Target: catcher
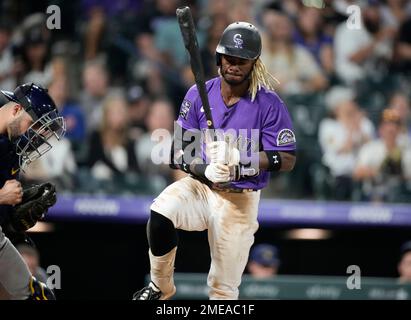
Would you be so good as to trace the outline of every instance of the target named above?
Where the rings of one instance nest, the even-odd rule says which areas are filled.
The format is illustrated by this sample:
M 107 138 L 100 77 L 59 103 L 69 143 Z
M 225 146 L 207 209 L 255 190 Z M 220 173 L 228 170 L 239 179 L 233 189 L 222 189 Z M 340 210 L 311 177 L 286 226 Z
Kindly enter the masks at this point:
M 56 191 L 54 186 L 49 183 L 33 186 L 24 190 L 16 179 L 19 171 L 51 149 L 50 139 L 53 137 L 59 140 L 65 135 L 65 123 L 63 118 L 59 116 L 55 105 L 45 89 L 33 84 L 22 84 L 13 92 L 1 91 L 9 102 L 0 107 L 0 186 L 2 186 L 0 190 L 0 292 L 2 297 L 19 300 L 27 299 L 38 300 L 46 300 L 55 299 L 53 292 L 44 284 L 38 281 L 31 275 L 27 266 L 23 259 L 9 239 L 28 239 L 24 232 L 32 227 L 42 218 L 49 208 L 56 203 Z

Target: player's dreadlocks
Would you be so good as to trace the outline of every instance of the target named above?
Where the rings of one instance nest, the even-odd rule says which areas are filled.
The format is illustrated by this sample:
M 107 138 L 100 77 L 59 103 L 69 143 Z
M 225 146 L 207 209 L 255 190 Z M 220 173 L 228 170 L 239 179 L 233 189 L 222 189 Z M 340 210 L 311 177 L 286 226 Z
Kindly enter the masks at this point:
M 272 75 L 268 71 L 266 67 L 259 57 L 257 58 L 250 76 L 250 80 L 249 93 L 251 96 L 251 101 L 255 101 L 254 100 L 258 91 L 263 87 L 269 90 L 274 90 L 275 84 L 279 84 L 279 81 Z

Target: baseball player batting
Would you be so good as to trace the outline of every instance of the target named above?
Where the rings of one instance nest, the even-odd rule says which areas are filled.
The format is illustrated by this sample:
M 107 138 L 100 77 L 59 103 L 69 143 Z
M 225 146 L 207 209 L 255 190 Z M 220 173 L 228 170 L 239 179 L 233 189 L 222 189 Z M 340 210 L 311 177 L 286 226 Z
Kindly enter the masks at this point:
M 47 300 L 54 299 L 54 294 L 46 285 L 36 280 L 31 274 L 25 262 L 12 243 L 8 238 L 21 239 L 26 239 L 25 231 L 33 226 L 56 201 L 56 194 L 54 186 L 48 183 L 23 190 L 17 180 L 19 170 L 26 166 L 49 150 L 51 146 L 48 140 L 52 137 L 61 139 L 65 132 L 65 123 L 63 118 L 59 116 L 55 105 L 45 89 L 33 84 L 22 84 L 13 92 L 1 91 L 10 102 L 0 107 L 0 241 L 0 292 L 0 297 L 19 300 L 29 299 L 34 300 Z
M 200 139 L 201 152 L 195 152 L 192 160 L 187 148 L 194 142 L 175 135 L 171 166 L 185 171 L 189 175 L 167 187 L 153 202 L 147 228 L 151 273 L 151 283 L 133 295 L 133 300 L 162 300 L 171 298 L 176 292 L 173 279 L 174 265 L 178 242 L 176 229 L 191 231 L 208 230 L 208 238 L 211 254 L 211 265 L 208 276 L 209 299 L 238 299 L 241 278 L 248 259 L 249 251 L 254 241 L 254 235 L 258 228 L 257 216 L 261 190 L 268 184 L 270 172 L 289 171 L 293 169 L 296 159 L 295 153 L 296 143 L 290 116 L 284 103 L 274 91 L 275 78 L 268 73 L 260 58 L 261 50 L 261 37 L 256 27 L 246 22 L 235 22 L 227 27 L 223 33 L 216 49 L 216 58 L 220 76 L 205 83 L 215 128 L 231 134 L 236 133 L 235 139 L 223 137 L 217 141 L 213 139 Z M 188 91 L 182 103 L 177 122 L 183 133 L 202 132 L 208 128 L 206 117 L 197 88 L 193 86 Z M 257 166 L 250 165 L 257 158 Z

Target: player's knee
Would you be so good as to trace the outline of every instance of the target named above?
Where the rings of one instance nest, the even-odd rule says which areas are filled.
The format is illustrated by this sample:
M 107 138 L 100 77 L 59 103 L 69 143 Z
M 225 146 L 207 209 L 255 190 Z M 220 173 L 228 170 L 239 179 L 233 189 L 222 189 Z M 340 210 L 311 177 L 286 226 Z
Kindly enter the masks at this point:
M 154 201 L 150 207 L 150 211 L 153 212 L 157 213 L 166 218 L 172 221 L 174 221 L 177 213 L 179 212 L 179 208 L 180 204 L 176 202 L 168 201 L 167 197 L 157 197 Z
M 161 232 L 165 230 L 175 229 L 175 227 L 173 223 L 170 219 L 159 213 L 155 211 L 151 210 L 150 218 L 148 223 L 148 227 L 151 232 Z
M 172 221 L 166 217 L 152 210 L 151 212 L 149 221 L 147 225 L 147 236 L 150 248 L 153 255 L 157 256 L 161 256 L 167 253 L 177 245 L 178 241 L 177 232 L 174 225 Z

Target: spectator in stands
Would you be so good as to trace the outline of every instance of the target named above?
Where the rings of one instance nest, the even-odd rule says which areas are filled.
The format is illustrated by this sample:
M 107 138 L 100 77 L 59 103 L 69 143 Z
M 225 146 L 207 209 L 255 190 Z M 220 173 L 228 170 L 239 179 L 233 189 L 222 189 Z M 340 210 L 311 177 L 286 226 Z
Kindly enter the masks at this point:
M 324 119 L 320 122 L 319 131 L 319 141 L 323 152 L 323 156 L 322 160 L 324 165 L 329 168 L 332 179 L 330 186 L 334 199 L 341 200 L 351 200 L 352 184 L 352 175 L 356 164 L 357 154 L 362 145 L 372 139 L 374 135 L 374 127 L 370 120 L 366 117 L 355 102 L 354 92 L 350 89 L 343 87 L 334 87 L 327 93 L 326 100 L 327 106 L 333 117 Z
M 397 201 L 401 197 L 404 184 L 407 180 L 411 179 L 411 150 L 410 145 L 401 145 L 398 138 L 401 132 L 401 121 L 396 111 L 389 109 L 385 109 L 382 115 L 379 130 L 379 138 L 371 141 L 363 146 L 360 151 L 353 177 L 362 183 L 362 192 L 364 200 L 379 201 Z
M 294 41 L 308 50 L 313 56 L 318 64 L 327 75 L 331 75 L 334 71 L 334 58 L 332 42 L 332 38 L 323 33 L 323 22 L 320 9 L 303 6 L 300 10 L 297 22 L 297 27 L 294 34 Z
M 151 95 L 160 95 L 165 94 L 166 90 L 163 78 L 170 72 L 168 67 L 163 62 L 163 58 L 158 49 L 156 48 L 153 34 L 146 32 L 139 32 L 135 37 L 135 45 L 137 56 L 132 56 L 129 63 L 131 71 L 130 77 L 136 82 L 143 83 L 146 88 L 147 93 Z
M 153 25 L 155 44 L 161 55 L 164 65 L 175 68 L 180 69 L 188 62 L 178 24 L 175 14 L 176 10 L 179 5 L 178 0 L 156 0 L 154 4 L 161 13 L 161 16 L 158 17 Z M 170 45 L 170 43 L 176 44 L 180 43 L 182 45 Z M 201 35 L 197 36 L 201 39 Z
M 381 15 L 384 26 L 394 27 L 397 31 L 403 22 L 411 15 L 411 2 L 407 0 L 385 0 L 381 6 Z
M 279 8 L 289 17 L 291 18 L 294 23 L 296 21 L 299 14 L 299 10 L 301 9 L 302 5 L 300 0 L 291 0 L 289 1 L 273 1 L 271 5 L 274 9 Z
M 230 23 L 226 14 L 213 15 L 208 22 L 208 27 L 206 31 L 206 43 L 201 52 L 202 61 L 204 62 L 204 71 L 206 79 L 210 79 L 218 75 L 218 68 L 216 64 L 216 57 L 215 59 L 216 48 L 219 41 L 222 33 L 228 24 Z
M 293 43 L 292 37 L 293 29 L 292 22 L 288 16 L 277 10 L 267 10 L 264 15 L 263 21 L 266 32 L 261 58 L 267 67 L 270 73 L 274 75 L 279 81 L 278 90 L 285 94 L 299 94 L 310 93 L 325 89 L 328 84 L 317 63 L 308 50 Z
M 102 121 L 98 130 L 93 131 L 90 137 L 89 144 L 88 166 L 90 167 L 93 177 L 98 180 L 109 180 L 118 177 L 127 173 L 134 173 L 138 172 L 138 167 L 136 155 L 134 151 L 134 142 L 129 138 L 128 133 L 127 103 L 123 97 L 119 95 L 111 95 L 106 98 L 103 105 L 103 110 Z
M 249 261 L 247 265 L 247 269 L 251 276 L 256 279 L 265 279 L 274 277 L 278 274 L 278 270 L 280 265 L 280 260 L 278 254 L 278 248 L 270 244 L 258 244 L 251 249 Z
M 399 139 L 400 139 L 400 144 L 411 144 L 411 111 L 410 102 L 408 97 L 405 93 L 399 92 L 395 92 L 390 98 L 388 102 L 389 108 L 395 110 L 398 114 L 400 118 L 401 124 L 401 131 Z
M 398 264 L 399 282 L 402 284 L 411 284 L 411 241 L 408 241 L 401 246 L 400 251 L 401 256 L 400 260 Z
M 38 280 L 44 283 L 46 283 L 48 277 L 46 272 L 40 265 L 40 258 L 38 250 L 34 247 L 25 243 L 21 243 L 16 246 L 16 248 L 24 259 L 32 275 Z
M 252 4 L 253 0 L 230 0 L 231 4 L 230 9 L 226 13 L 230 21 L 230 22 L 237 21 L 246 21 L 256 25 L 256 23 L 254 20 L 254 15 L 253 9 L 256 7 Z
M 53 76 L 52 64 L 50 62 L 49 46 L 48 39 L 44 35 L 41 28 L 35 28 L 31 30 L 28 30 L 24 38 L 23 59 L 25 74 L 22 81 L 25 83 L 34 82 L 46 87 L 51 83 Z
M 180 0 L 157 0 L 153 3 L 161 14 L 152 22 L 154 42 L 156 49 L 160 54 L 161 60 L 161 68 L 157 68 L 157 71 L 162 78 L 164 88 L 164 92 L 160 92 L 155 96 L 166 96 L 173 101 L 174 105 L 179 105 L 180 101 L 174 97 L 178 95 L 182 98 L 187 89 L 194 84 L 193 77 L 179 27 L 178 22 L 175 16 L 176 9 L 180 4 Z M 196 1 L 190 2 L 190 7 L 195 23 L 197 20 L 197 10 Z M 204 35 L 201 29 L 197 27 L 197 38 L 201 48 L 204 42 Z M 154 85 L 149 88 L 152 90 L 156 88 Z
M 330 3 L 336 13 L 342 16 L 345 16 L 345 21 L 348 17 L 348 15 L 347 8 L 352 5 L 355 5 L 357 1 L 355 0 L 328 0 L 330 1 L 325 1 L 329 3 Z
M 124 79 L 125 71 L 127 67 L 127 51 L 123 49 L 127 44 L 128 39 L 140 27 L 138 13 L 141 12 L 144 0 L 101 1 L 91 0 L 81 0 L 78 6 L 78 12 L 84 15 L 84 24 L 80 30 L 84 30 L 84 41 L 85 39 L 84 52 L 86 61 L 95 59 L 104 56 L 107 60 L 107 65 L 110 74 L 110 78 L 114 84 L 121 83 Z
M 13 91 L 16 86 L 16 77 L 18 72 L 21 67 L 15 61 L 13 56 L 12 47 L 10 39 L 11 35 L 11 25 L 7 25 L 7 21 L 1 21 L 0 24 L 0 87 L 3 90 Z
M 91 7 L 87 13 L 87 23 L 85 27 L 85 60 L 91 60 L 96 59 L 98 54 L 100 50 L 101 42 L 103 38 L 103 33 L 107 26 L 107 19 L 106 14 L 103 7 L 96 5 Z
M 211 17 L 223 15 L 227 15 L 231 5 L 230 1 L 211 0 L 207 0 L 204 4 L 202 12 L 202 15 L 200 19 L 200 24 L 203 24 L 204 19 L 208 19 L 207 20 Z
M 66 122 L 66 133 L 65 137 L 73 143 L 82 143 L 86 136 L 86 131 L 84 115 L 83 111 L 79 105 L 72 101 L 69 97 L 70 90 L 69 90 L 67 78 L 64 76 L 60 76 L 55 78 L 54 78 L 48 89 L 50 95 L 55 102 L 60 114 L 65 118 Z
M 147 131 L 146 123 L 145 122 L 149 108 L 150 104 L 149 98 L 145 95 L 144 90 L 140 85 L 134 85 L 129 87 L 127 91 L 128 113 L 129 124 L 130 128 L 129 130 L 131 138 L 136 141 Z
M 157 99 L 151 103 L 146 120 L 146 124 L 148 131 L 137 141 L 135 146 L 138 159 L 142 172 L 150 176 L 157 176 L 157 178 L 162 179 L 165 185 L 173 181 L 173 174 L 175 170 L 171 170 L 169 167 L 169 151 L 171 147 L 173 131 L 173 123 L 174 118 L 173 107 L 169 101 L 162 99 Z M 155 134 L 161 134 L 161 138 L 160 138 Z M 158 130 L 163 130 L 164 135 Z M 160 148 L 161 146 L 161 151 L 159 154 Z
M 394 66 L 397 71 L 408 74 L 408 76 L 411 72 L 411 18 L 409 18 L 401 24 L 395 46 Z
M 357 5 L 357 0 L 323 0 L 324 6 L 321 10 L 322 16 L 324 23 L 323 32 L 331 37 L 334 37 L 335 31 L 338 25 L 343 22 L 346 22 L 349 16 L 349 11 L 346 9 L 351 5 Z
M 335 65 L 336 72 L 339 78 L 347 85 L 353 86 L 360 81 L 367 79 L 376 81 L 382 79 L 386 72 L 388 64 L 392 58 L 393 40 L 396 32 L 395 28 L 384 26 L 381 18 L 379 1 L 369 0 L 366 4 L 362 5 L 361 11 L 363 24 L 356 28 L 350 28 L 347 21 L 342 22 L 337 28 L 334 39 Z
M 104 99 L 109 92 L 109 81 L 108 74 L 104 65 L 101 61 L 94 60 L 86 63 L 83 70 L 83 86 L 84 88 L 80 95 L 80 104 L 86 117 L 86 127 L 88 133 L 98 128 L 102 121 L 102 105 Z

